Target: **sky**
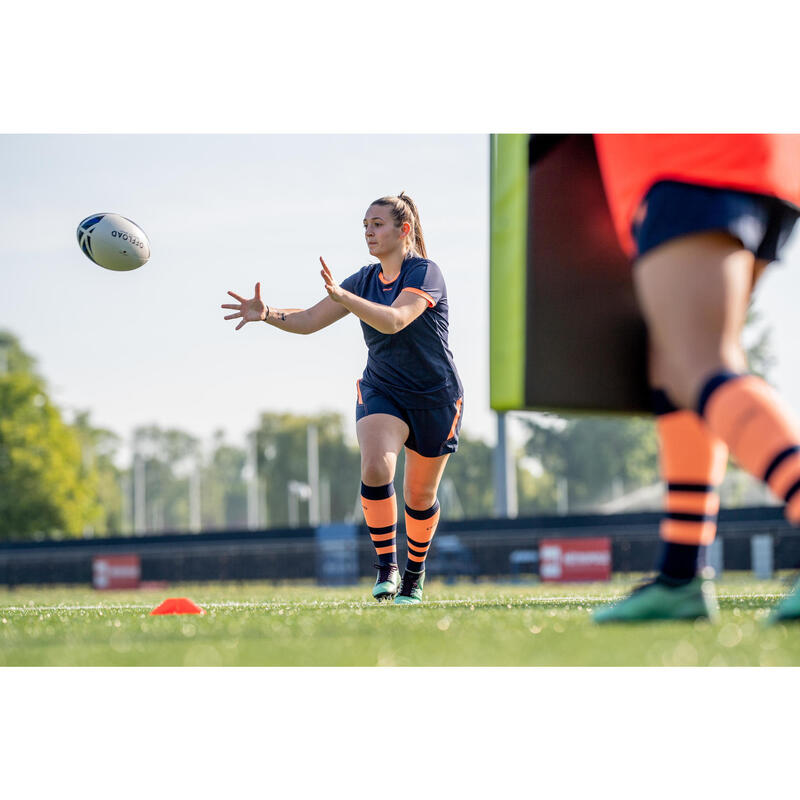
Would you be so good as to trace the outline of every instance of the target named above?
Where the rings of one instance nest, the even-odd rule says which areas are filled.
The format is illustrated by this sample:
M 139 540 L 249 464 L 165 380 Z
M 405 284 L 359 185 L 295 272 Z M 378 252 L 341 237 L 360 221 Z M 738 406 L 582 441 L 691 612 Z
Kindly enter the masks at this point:
M 345 415 L 354 440 L 355 384 L 367 356 L 358 320 L 353 315 L 309 337 L 288 334 L 262 324 L 249 324 L 239 331 L 223 319 L 227 289 L 250 297 L 258 280 L 267 305 L 306 308 L 326 296 L 318 266 L 321 255 L 340 281 L 371 261 L 364 242 L 362 220 L 371 200 L 405 190 L 418 204 L 429 255 L 444 270 L 450 301 L 451 348 L 466 389 L 465 430 L 491 438 L 495 424 L 488 406 L 488 135 L 14 135 L 0 137 L 0 268 L 4 290 L 0 294 L 0 326 L 10 329 L 36 358 L 57 403 L 69 411 L 89 408 L 93 422 L 128 437 L 136 425 L 153 423 L 207 437 L 220 428 L 240 442 L 262 411 L 309 413 L 332 409 Z M 138 270 L 122 273 L 104 270 L 83 256 L 74 231 L 84 217 L 99 212 L 117 212 L 135 221 L 151 239 L 151 260 Z
M 405 190 L 418 204 L 429 254 L 444 271 L 450 300 L 450 344 L 465 387 L 464 431 L 493 442 L 496 422 L 489 405 L 488 374 L 488 136 L 484 134 L 428 135 L 259 135 L 5 135 L 0 138 L 0 277 L 0 325 L 12 331 L 35 357 L 57 403 L 68 413 L 88 409 L 95 424 L 113 430 L 127 441 L 137 424 L 179 428 L 206 440 L 218 429 L 240 444 L 262 411 L 308 413 L 334 409 L 346 417 L 348 435 L 354 441 L 355 382 L 364 367 L 366 352 L 358 322 L 352 315 L 308 338 L 251 323 L 235 333 L 235 324 L 222 320 L 228 289 L 250 297 L 256 281 L 261 281 L 264 301 L 278 307 L 307 307 L 325 296 L 317 260 L 322 255 L 340 281 L 370 261 L 360 223 L 371 199 Z M 770 267 L 756 293 L 756 307 L 771 330 L 771 349 L 777 361 L 771 377 L 793 406 L 800 410 L 800 375 L 795 367 L 800 328 L 795 299 L 800 295 L 800 243 L 793 237 L 783 263 Z M 150 236 L 152 256 L 142 268 L 125 274 L 102 269 L 87 259 L 76 244 L 75 227 L 87 215 L 111 211 L 132 218 Z M 512 438 L 521 439 L 521 427 L 512 427 Z

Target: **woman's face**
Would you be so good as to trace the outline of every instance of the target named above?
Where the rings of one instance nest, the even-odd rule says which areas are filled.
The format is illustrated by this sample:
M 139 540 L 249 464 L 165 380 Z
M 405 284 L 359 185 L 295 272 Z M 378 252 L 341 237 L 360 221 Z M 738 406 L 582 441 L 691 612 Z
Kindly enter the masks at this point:
M 370 254 L 377 257 L 385 256 L 397 251 L 402 252 L 411 226 L 406 221 L 400 228 L 396 227 L 389 206 L 371 205 L 367 211 L 363 222 L 364 226 L 365 237 Z

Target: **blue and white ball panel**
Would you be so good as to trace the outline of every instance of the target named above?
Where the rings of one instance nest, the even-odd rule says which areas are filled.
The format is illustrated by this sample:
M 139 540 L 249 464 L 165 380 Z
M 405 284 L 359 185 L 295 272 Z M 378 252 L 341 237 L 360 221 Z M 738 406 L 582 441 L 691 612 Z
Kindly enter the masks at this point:
M 146 234 L 132 221 L 118 214 L 106 213 L 89 216 L 80 223 L 77 230 L 78 243 L 85 255 L 95 263 L 107 269 L 118 271 L 127 271 L 135 269 L 147 262 L 150 256 L 150 245 Z

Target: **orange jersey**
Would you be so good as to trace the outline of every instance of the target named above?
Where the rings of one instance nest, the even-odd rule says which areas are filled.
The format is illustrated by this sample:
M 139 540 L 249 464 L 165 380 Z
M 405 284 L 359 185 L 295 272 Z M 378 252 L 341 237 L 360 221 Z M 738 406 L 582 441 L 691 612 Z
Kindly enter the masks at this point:
M 776 196 L 800 208 L 800 135 L 766 134 L 595 134 L 596 151 L 609 206 L 620 242 L 630 256 L 636 252 L 631 233 L 631 226 L 636 210 L 651 186 L 660 180 L 671 180 Z

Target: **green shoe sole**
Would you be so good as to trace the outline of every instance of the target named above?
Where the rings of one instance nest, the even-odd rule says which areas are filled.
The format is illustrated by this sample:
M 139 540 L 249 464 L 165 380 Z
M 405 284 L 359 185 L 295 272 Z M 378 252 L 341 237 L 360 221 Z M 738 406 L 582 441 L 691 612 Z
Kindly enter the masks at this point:
M 615 623 L 627 623 L 657 621 L 689 621 L 705 618 L 715 622 L 720 616 L 713 583 L 709 580 L 698 577 L 683 586 L 671 587 L 657 581 L 645 585 L 617 603 L 597 609 L 592 616 L 593 621 L 598 624 Z
M 764 623 L 770 625 L 782 622 L 800 621 L 800 581 L 798 581 L 792 589 L 774 608 Z
M 412 596 L 401 595 L 397 594 L 399 595 L 395 595 L 394 604 L 398 605 L 409 604 L 419 604 L 423 601 L 421 597 L 417 598 Z

